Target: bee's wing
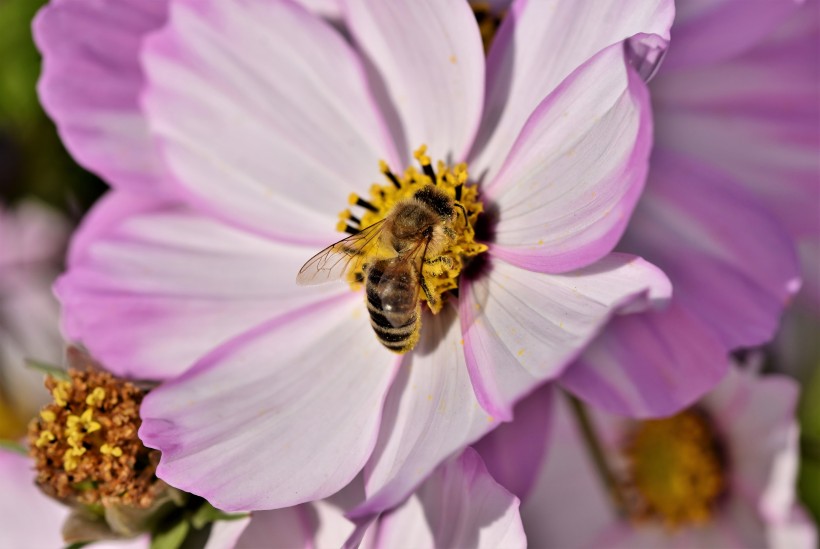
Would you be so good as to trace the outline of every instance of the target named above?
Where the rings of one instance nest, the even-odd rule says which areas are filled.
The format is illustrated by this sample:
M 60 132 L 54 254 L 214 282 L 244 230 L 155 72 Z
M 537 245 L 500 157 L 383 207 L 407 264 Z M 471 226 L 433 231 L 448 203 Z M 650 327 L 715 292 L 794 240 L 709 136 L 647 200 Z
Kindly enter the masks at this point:
M 298 273 L 296 281 L 298 285 L 315 285 L 341 279 L 348 273 L 362 266 L 370 251 L 378 245 L 381 232 L 384 226 L 384 219 L 383 219 L 354 234 L 335 243 L 322 250 L 305 263 Z
M 395 291 L 395 285 L 400 284 L 405 286 L 410 285 L 410 289 L 413 293 L 410 299 L 414 303 L 418 303 L 421 289 L 421 286 L 417 277 L 421 275 L 421 267 L 427 247 L 427 242 L 421 242 L 401 255 L 401 260 L 391 262 L 384 270 L 376 287 L 376 292 L 379 297 L 380 301 L 384 302 L 386 295 Z M 415 277 L 411 280 L 401 281 L 402 277 L 408 273 L 407 265 L 412 265 L 416 268 L 409 271 Z M 401 322 L 394 321 L 392 315 L 384 315 L 394 328 L 401 328 Z

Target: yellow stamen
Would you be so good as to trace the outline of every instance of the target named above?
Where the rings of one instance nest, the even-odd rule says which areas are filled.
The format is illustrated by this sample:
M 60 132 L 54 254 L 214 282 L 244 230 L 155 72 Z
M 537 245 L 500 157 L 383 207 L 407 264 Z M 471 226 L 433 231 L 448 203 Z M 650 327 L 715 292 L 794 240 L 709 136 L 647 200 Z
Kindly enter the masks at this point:
M 51 431 L 46 430 L 39 432 L 39 436 L 35 443 L 36 448 L 41 448 L 47 444 L 55 440 L 55 435 Z
M 104 455 L 111 455 L 115 457 L 120 457 L 123 453 L 121 448 L 114 446 L 112 446 L 106 443 L 100 447 L 100 453 Z
M 100 387 L 96 387 L 87 397 L 85 401 L 87 405 L 92 406 L 96 406 L 100 404 L 104 401 L 106 394 L 104 389 Z
M 56 419 L 56 415 L 53 411 L 46 409 L 44 409 L 40 411 L 40 417 L 47 423 L 51 423 L 55 421 Z
M 54 401 L 57 405 L 62 407 L 66 406 L 68 400 L 70 395 L 71 383 L 67 381 L 59 381 L 56 385 L 52 390 L 52 396 Z
M 414 158 L 418 161 L 421 166 L 427 166 L 431 164 L 431 158 L 426 154 L 427 150 L 427 146 L 422 144 L 413 154 Z

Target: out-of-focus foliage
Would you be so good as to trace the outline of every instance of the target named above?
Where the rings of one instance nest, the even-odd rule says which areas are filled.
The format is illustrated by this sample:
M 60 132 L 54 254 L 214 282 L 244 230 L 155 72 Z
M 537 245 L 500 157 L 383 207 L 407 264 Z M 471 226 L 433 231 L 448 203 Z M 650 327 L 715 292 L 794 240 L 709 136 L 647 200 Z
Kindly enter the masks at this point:
M 100 181 L 76 165 L 64 149 L 51 122 L 46 116 L 38 102 L 35 88 L 40 69 L 40 59 L 31 35 L 31 21 L 43 2 L 39 0 L 3 0 L 0 4 L 0 104 L 0 199 L 11 201 L 27 196 L 35 196 L 76 216 L 87 208 L 105 188 Z
M 804 384 L 800 408 L 802 457 L 799 483 L 799 490 L 801 498 L 813 514 L 816 521 L 820 522 L 820 362 L 814 369 L 813 376 Z

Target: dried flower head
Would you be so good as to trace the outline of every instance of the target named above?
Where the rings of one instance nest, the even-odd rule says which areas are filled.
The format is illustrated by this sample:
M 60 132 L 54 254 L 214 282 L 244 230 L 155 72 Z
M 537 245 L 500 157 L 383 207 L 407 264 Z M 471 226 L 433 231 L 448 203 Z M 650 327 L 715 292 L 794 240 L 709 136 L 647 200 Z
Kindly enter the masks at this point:
M 155 472 L 160 453 L 143 446 L 137 435 L 140 424 L 139 407 L 145 392 L 130 383 L 116 378 L 107 372 L 95 371 L 82 371 L 71 369 L 67 381 L 48 376 L 45 385 L 54 398 L 29 425 L 30 454 L 34 460 L 37 473 L 36 482 L 46 494 L 68 503 L 93 504 L 123 504 L 143 508 L 150 506 L 164 485 L 156 479 Z

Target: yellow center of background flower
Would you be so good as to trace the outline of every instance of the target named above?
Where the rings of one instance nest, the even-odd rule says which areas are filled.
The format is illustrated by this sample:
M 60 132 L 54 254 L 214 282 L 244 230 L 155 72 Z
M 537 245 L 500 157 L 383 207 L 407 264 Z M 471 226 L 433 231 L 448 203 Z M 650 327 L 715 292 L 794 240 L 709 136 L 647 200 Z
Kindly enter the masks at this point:
M 431 304 L 423 292 L 419 297 L 428 304 L 432 312 L 437 313 L 441 310 L 443 293 L 458 288 L 458 278 L 469 259 L 487 250 L 487 246 L 475 241 L 474 224 L 484 208 L 478 197 L 478 187 L 467 183 L 470 177 L 465 163 L 449 166 L 439 160 L 434 170 L 431 160 L 426 153 L 426 146 L 422 146 L 414 154 L 422 170 L 409 166 L 402 175 L 393 174 L 385 162 L 381 162 L 380 168 L 388 183 L 383 185 L 372 184 L 368 200 L 354 194 L 350 196 L 349 204 L 363 207 L 363 212 L 359 218 L 348 209 L 341 212 L 337 230 L 356 233 L 359 227 L 364 229 L 384 219 L 400 201 L 412 199 L 415 193 L 425 186 L 431 184 L 452 199 L 456 207 L 456 213 L 451 222 L 454 235 L 447 247 L 435 257 L 425 257 L 421 267 L 422 277 L 434 300 Z M 348 281 L 355 290 L 359 289 L 365 277 L 362 266 L 349 272 Z M 393 251 L 382 249 L 369 252 L 376 257 L 389 257 Z
M 627 487 L 630 497 L 630 516 L 637 521 L 660 520 L 667 528 L 674 529 L 684 526 L 705 524 L 712 518 L 717 501 L 725 490 L 724 457 L 713 429 L 706 416 L 696 410 L 689 410 L 669 418 L 642 422 L 633 431 L 624 449 L 629 466 Z

